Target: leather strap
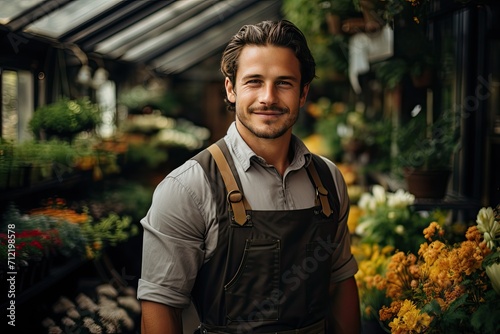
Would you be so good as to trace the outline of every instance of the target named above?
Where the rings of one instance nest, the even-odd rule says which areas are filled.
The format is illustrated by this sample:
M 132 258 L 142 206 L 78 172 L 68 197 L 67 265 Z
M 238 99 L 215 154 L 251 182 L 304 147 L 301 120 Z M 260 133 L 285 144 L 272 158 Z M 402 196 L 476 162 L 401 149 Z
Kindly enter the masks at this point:
M 227 200 L 233 213 L 233 218 L 238 225 L 243 226 L 247 221 L 246 208 L 251 209 L 238 186 L 233 174 L 223 153 L 217 144 L 213 144 L 208 147 L 208 150 L 212 155 L 224 181 L 227 192 Z
M 227 193 L 227 200 L 233 212 L 236 223 L 242 226 L 247 222 L 247 217 L 246 210 L 250 208 L 238 186 L 233 174 L 223 153 L 217 144 L 213 144 L 208 147 L 208 150 L 212 155 L 220 171 L 226 187 Z M 333 213 L 328 198 L 328 191 L 323 185 L 321 180 L 318 174 L 313 161 L 311 161 L 308 166 L 308 171 L 312 178 L 316 188 L 316 195 L 322 208 L 322 212 L 328 217 Z
M 328 198 L 328 191 L 323 185 L 315 167 L 314 161 L 311 161 L 307 167 L 310 174 L 316 187 L 316 195 L 318 200 L 318 197 L 322 208 L 322 212 L 328 217 L 333 213 Z

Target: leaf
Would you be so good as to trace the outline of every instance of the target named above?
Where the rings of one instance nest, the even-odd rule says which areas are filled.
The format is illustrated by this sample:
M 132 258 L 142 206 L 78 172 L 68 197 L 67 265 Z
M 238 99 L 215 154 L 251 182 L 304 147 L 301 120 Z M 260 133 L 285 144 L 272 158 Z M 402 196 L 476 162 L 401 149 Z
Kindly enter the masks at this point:
M 438 302 L 434 299 L 432 301 L 424 306 L 421 311 L 430 314 L 434 314 L 438 315 L 438 316 L 442 314 L 441 308 Z

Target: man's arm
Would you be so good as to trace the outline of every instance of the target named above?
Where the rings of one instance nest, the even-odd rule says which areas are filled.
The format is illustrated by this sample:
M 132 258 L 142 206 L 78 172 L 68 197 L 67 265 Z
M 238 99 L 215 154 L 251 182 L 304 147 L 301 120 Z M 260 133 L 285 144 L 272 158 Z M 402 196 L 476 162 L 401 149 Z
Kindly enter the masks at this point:
M 141 303 L 142 310 L 141 329 L 141 334 L 183 334 L 182 315 L 182 309 L 168 306 L 160 303 L 142 300 Z
M 360 306 L 357 286 L 354 277 L 351 277 L 343 281 L 331 284 L 329 293 L 330 297 L 330 303 L 329 316 L 327 320 L 327 333 L 346 334 L 359 334 L 361 330 L 360 319 Z

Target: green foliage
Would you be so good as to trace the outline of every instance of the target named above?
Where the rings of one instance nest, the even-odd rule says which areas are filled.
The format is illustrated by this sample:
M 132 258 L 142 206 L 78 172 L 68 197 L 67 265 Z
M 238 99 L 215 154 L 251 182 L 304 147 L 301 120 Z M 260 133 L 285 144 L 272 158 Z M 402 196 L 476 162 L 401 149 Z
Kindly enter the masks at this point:
M 453 113 L 445 113 L 432 123 L 433 124 L 428 126 L 425 113 L 420 112 L 408 122 L 397 129 L 397 141 L 399 152 L 395 159 L 396 166 L 431 170 L 450 169 L 452 154 L 457 150 L 459 141 L 459 135 L 457 127 L 458 121 Z
M 108 245 L 115 246 L 119 243 L 127 240 L 138 233 L 138 226 L 132 223 L 131 217 L 127 216 L 120 216 L 112 211 L 105 217 L 96 222 L 87 223 L 82 225 L 82 232 L 87 238 L 89 240 L 93 242 L 102 242 Z
M 500 299 L 499 295 L 493 290 L 489 290 L 484 295 L 484 302 L 479 305 L 479 306 L 472 316 L 470 322 L 476 333 L 496 333 L 500 327 L 500 309 L 499 305 Z
M 407 251 L 417 253 L 421 244 L 426 241 L 421 231 L 428 226 L 430 222 L 439 220 L 444 218 L 440 210 L 431 211 L 429 215 L 423 215 L 413 208 L 414 196 L 400 189 L 394 193 L 385 191 L 383 187 L 379 185 L 374 185 L 371 193 L 363 193 L 357 205 L 363 210 L 363 214 L 359 218 L 358 224 L 355 231 L 357 235 L 361 237 L 361 242 L 369 244 L 388 245 L 393 246 L 396 250 Z
M 372 68 L 377 78 L 383 82 L 388 89 L 394 89 L 401 81 L 408 70 L 408 65 L 405 60 L 396 58 L 397 59 L 392 59 L 373 64 Z
M 70 207 L 80 212 L 86 206 L 90 215 L 96 219 L 105 218 L 109 212 L 114 212 L 120 215 L 130 216 L 136 223 L 145 216 L 150 205 L 154 187 L 147 187 L 143 184 L 139 182 L 134 182 L 127 179 L 114 179 L 108 182 L 104 181 L 92 187 L 86 195 L 84 200 L 78 201 L 74 201 Z
M 317 71 L 320 78 L 326 77 L 328 73 L 335 72 L 345 74 L 348 68 L 348 36 L 344 35 L 340 35 L 334 36 L 328 32 L 326 20 L 326 14 L 333 11 L 338 11 L 344 16 L 361 14 L 356 9 L 352 1 L 348 0 L 323 1 L 321 0 L 284 0 L 282 7 L 285 18 L 289 20 L 299 27 L 306 37 L 308 41 L 309 46 L 317 64 Z
M 27 141 L 14 145 L 13 150 L 13 157 L 16 164 L 31 164 L 35 165 L 57 163 L 64 164 L 70 166 L 74 163 L 74 160 L 78 153 L 66 142 L 54 139 L 52 140 L 42 142 L 38 141 Z
M 145 165 L 150 168 L 156 168 L 162 163 L 168 160 L 168 150 L 159 146 L 149 142 L 150 143 L 138 144 L 129 144 L 127 155 L 128 163 L 134 165 Z
M 101 115 L 98 106 L 90 101 L 89 97 L 85 97 L 75 100 L 71 100 L 67 98 L 63 98 L 54 103 L 39 107 L 35 112 L 29 123 L 29 127 L 37 139 L 42 137 L 42 131 L 48 136 L 71 137 L 80 132 L 94 129 L 101 121 Z
M 493 253 L 488 254 L 483 261 L 483 268 L 487 268 L 486 267 L 496 263 L 500 263 L 500 252 L 491 252 Z

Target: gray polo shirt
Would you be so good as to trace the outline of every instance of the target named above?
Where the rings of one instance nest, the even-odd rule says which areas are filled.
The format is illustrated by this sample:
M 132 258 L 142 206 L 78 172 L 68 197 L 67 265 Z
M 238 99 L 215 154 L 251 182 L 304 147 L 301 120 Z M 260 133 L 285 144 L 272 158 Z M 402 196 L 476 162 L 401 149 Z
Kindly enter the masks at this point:
M 202 168 L 196 160 L 189 160 L 171 172 L 157 187 L 153 195 L 152 204 L 147 214 L 141 221 L 144 231 L 142 263 L 142 273 L 138 288 L 138 299 L 153 301 L 179 308 L 184 308 L 190 305 L 190 294 L 198 271 L 204 262 L 209 261 L 217 245 L 218 229 L 216 214 L 216 206 L 210 188 L 209 181 Z M 295 155 L 293 160 L 282 177 L 273 166 L 269 165 L 254 153 L 241 137 L 233 123 L 228 130 L 225 140 L 234 161 L 242 186 L 242 190 L 253 210 L 292 210 L 309 208 L 315 205 L 315 189 L 308 176 L 305 167 L 311 162 L 311 154 L 303 143 L 295 135 L 292 139 Z M 340 200 L 340 224 L 335 242 L 340 245 L 333 253 L 332 281 L 337 282 L 353 276 L 357 271 L 357 264 L 351 252 L 349 231 L 347 225 L 349 206 L 346 185 L 340 172 L 331 161 L 324 159 L 330 168 L 336 185 Z

